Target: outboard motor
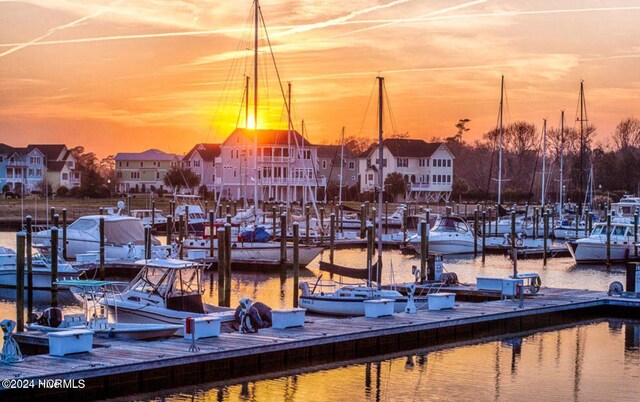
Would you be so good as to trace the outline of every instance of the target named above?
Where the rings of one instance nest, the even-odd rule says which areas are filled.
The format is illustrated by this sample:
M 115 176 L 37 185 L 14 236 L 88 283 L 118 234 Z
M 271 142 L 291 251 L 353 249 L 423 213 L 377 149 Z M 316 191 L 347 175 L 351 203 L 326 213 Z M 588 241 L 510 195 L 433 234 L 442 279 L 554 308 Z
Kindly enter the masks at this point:
M 45 310 L 41 316 L 37 320 L 37 324 L 44 325 L 50 327 L 55 328 L 59 327 L 63 320 L 63 315 L 61 309 L 56 307 L 52 307 Z
M 271 308 L 260 302 L 253 303 L 249 298 L 242 298 L 239 302 L 240 305 L 237 307 L 234 315 L 236 320 L 240 326 L 240 331 L 243 333 L 255 333 L 261 328 L 266 328 L 272 326 Z
M 309 285 L 307 281 L 302 281 L 301 283 L 300 281 L 299 287 L 301 291 L 302 296 L 304 296 L 306 297 L 310 295 Z

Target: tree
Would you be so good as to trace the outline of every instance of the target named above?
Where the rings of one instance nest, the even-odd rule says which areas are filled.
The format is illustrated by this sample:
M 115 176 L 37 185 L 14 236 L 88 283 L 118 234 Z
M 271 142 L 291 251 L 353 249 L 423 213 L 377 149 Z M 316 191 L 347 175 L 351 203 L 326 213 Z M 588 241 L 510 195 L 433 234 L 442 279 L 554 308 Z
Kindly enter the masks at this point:
M 456 125 L 454 126 L 457 128 L 457 132 L 454 136 L 446 138 L 446 141 L 450 143 L 454 142 L 459 143 L 463 143 L 463 134 L 470 130 L 470 129 L 466 127 L 466 124 L 470 122 L 472 120 L 465 118 L 464 119 L 460 119 Z
M 640 146 L 640 119 L 630 117 L 623 120 L 618 124 L 612 137 L 616 150 L 620 151 L 622 150 L 626 150 L 632 147 L 639 148 Z
M 384 187 L 387 194 L 391 195 L 395 201 L 396 196 L 406 193 L 407 184 L 401 174 L 397 172 L 393 172 L 388 174 L 384 182 Z
M 375 143 L 371 139 L 361 136 L 349 136 L 345 138 L 344 146 L 355 155 L 359 155 L 369 149 Z
M 200 178 L 194 173 L 190 169 L 184 168 L 178 166 L 174 166 L 168 171 L 163 180 L 164 184 L 170 187 L 173 187 L 178 193 L 181 188 L 185 187 L 189 189 L 193 189 L 200 184 Z
M 106 178 L 101 175 L 99 162 L 96 156 L 93 152 L 85 153 L 85 148 L 81 146 L 76 147 L 71 149 L 71 152 L 74 156 L 76 160 L 76 170 L 80 171 L 82 175 L 81 185 L 77 193 L 83 197 L 106 197 L 109 193 L 107 186 Z

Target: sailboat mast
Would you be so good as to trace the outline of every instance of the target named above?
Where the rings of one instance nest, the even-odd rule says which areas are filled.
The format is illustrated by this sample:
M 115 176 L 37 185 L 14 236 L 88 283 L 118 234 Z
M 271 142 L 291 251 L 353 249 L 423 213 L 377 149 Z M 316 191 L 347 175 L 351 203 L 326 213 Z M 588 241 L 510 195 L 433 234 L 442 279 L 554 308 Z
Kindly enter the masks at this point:
M 250 77 L 246 75 L 245 94 L 245 129 L 249 129 L 249 89 Z
M 382 232 L 383 234 L 382 225 L 383 195 L 384 170 L 383 155 L 383 101 L 384 79 L 383 77 L 377 77 L 379 85 L 379 106 L 378 125 L 379 131 L 378 146 L 379 164 L 378 185 L 379 189 L 378 196 L 378 228 L 377 232 L 378 238 L 378 249 L 377 272 L 377 277 L 376 281 L 379 290 L 381 286 L 382 253 L 383 249 Z
M 583 184 L 584 164 L 584 124 L 583 126 L 584 116 L 583 112 L 584 110 L 584 93 L 583 80 L 581 80 L 580 85 L 580 177 L 579 182 L 580 184 L 578 202 L 579 202 L 578 209 L 579 215 L 582 215 Z
M 499 168 L 498 177 L 498 193 L 497 200 L 499 206 L 501 203 L 501 195 L 502 173 L 502 164 L 503 142 L 503 107 L 504 85 L 504 75 L 502 75 L 501 80 L 500 110 L 499 113 L 499 153 L 498 170 Z
M 257 131 L 258 127 L 258 47 L 259 43 L 258 39 L 259 19 L 259 15 L 260 9 L 259 4 L 259 0 L 254 0 L 254 5 L 255 9 L 254 16 L 254 153 L 254 178 L 255 176 L 254 185 L 254 211 L 257 215 L 258 197 L 258 158 L 257 154 L 258 146 L 258 135 Z
M 339 206 L 342 206 L 342 196 L 343 176 L 344 154 L 344 140 L 345 128 L 343 125 L 341 136 L 341 151 L 340 170 L 339 191 Z
M 560 197 L 560 217 L 564 213 L 564 209 L 563 205 L 564 201 L 564 182 L 563 175 L 564 141 L 564 109 L 561 112 L 561 122 L 560 145 L 560 187 L 559 191 Z
M 290 204 L 290 174 L 291 168 L 290 151 L 291 151 L 290 147 L 292 127 L 291 112 L 291 92 L 292 86 L 291 82 L 288 82 L 288 105 L 287 110 L 288 120 L 287 143 L 287 174 L 286 201 L 287 210 L 289 210 Z
M 546 126 L 547 120 L 543 118 L 543 148 L 542 163 L 543 161 L 542 168 L 542 180 L 541 185 L 542 183 L 541 204 L 544 209 L 545 201 L 545 192 L 546 158 Z

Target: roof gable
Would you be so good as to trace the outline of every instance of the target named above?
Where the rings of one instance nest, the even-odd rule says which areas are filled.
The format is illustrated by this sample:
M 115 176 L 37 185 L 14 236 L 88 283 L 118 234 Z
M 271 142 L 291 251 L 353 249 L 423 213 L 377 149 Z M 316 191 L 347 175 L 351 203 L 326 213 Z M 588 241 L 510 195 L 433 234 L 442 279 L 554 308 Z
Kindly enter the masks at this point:
M 63 159 L 67 152 L 67 147 L 63 144 L 31 144 L 27 146 L 27 151 L 30 152 L 36 148 L 49 160 L 53 161 Z
M 220 156 L 221 152 L 221 144 L 209 144 L 201 143 L 195 145 L 183 158 L 183 160 L 190 160 L 194 154 L 198 154 L 202 160 L 210 162 L 210 161 L 214 161 L 216 157 Z
M 258 145 L 286 145 L 290 143 L 293 146 L 311 146 L 313 145 L 303 138 L 301 134 L 294 130 L 290 131 L 286 130 L 268 129 L 258 129 L 257 132 Z M 254 141 L 255 130 L 240 128 L 236 128 L 221 145 L 224 146 L 232 146 L 234 145 L 229 143 L 230 139 L 240 135 L 248 139 L 252 142 Z
M 392 138 L 383 140 L 383 146 L 395 157 L 405 157 L 426 158 L 430 157 L 444 144 L 440 142 L 432 143 L 428 143 L 421 139 L 408 139 Z M 358 156 L 361 158 L 369 157 L 374 150 L 378 148 L 378 144 L 374 144 L 367 149 L 367 150 Z
M 170 161 L 174 160 L 178 158 L 178 156 L 174 154 L 166 153 L 157 149 L 150 149 L 143 152 L 137 153 L 117 153 L 114 159 L 117 161 Z

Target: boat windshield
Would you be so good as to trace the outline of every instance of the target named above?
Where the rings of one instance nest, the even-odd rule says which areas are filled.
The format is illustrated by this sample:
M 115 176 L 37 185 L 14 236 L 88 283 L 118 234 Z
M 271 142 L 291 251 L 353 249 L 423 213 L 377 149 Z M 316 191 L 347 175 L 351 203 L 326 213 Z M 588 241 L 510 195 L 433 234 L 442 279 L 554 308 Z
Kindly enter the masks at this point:
M 439 219 L 435 224 L 432 230 L 434 232 L 450 232 L 465 233 L 468 231 L 468 227 L 465 222 L 459 219 L 451 218 L 444 217 Z
M 154 293 L 164 297 L 170 289 L 171 270 L 155 267 L 148 267 L 143 269 L 139 275 L 138 280 L 129 288 L 139 292 L 152 294 Z
M 604 233 L 605 235 L 606 233 L 607 232 L 603 231 L 604 226 L 595 226 L 591 234 L 593 236 L 597 236 Z
M 171 296 L 198 294 L 200 293 L 199 288 L 200 280 L 199 269 L 195 267 L 193 268 L 183 268 L 178 271 L 174 282 Z
M 92 230 L 97 227 L 98 223 L 96 220 L 92 219 L 85 219 L 81 218 L 71 224 L 68 228 L 70 230 L 76 230 L 84 232 L 87 232 Z
M 617 236 L 624 236 L 626 231 L 626 228 L 623 226 L 614 226 L 614 227 L 612 231 L 612 235 Z

